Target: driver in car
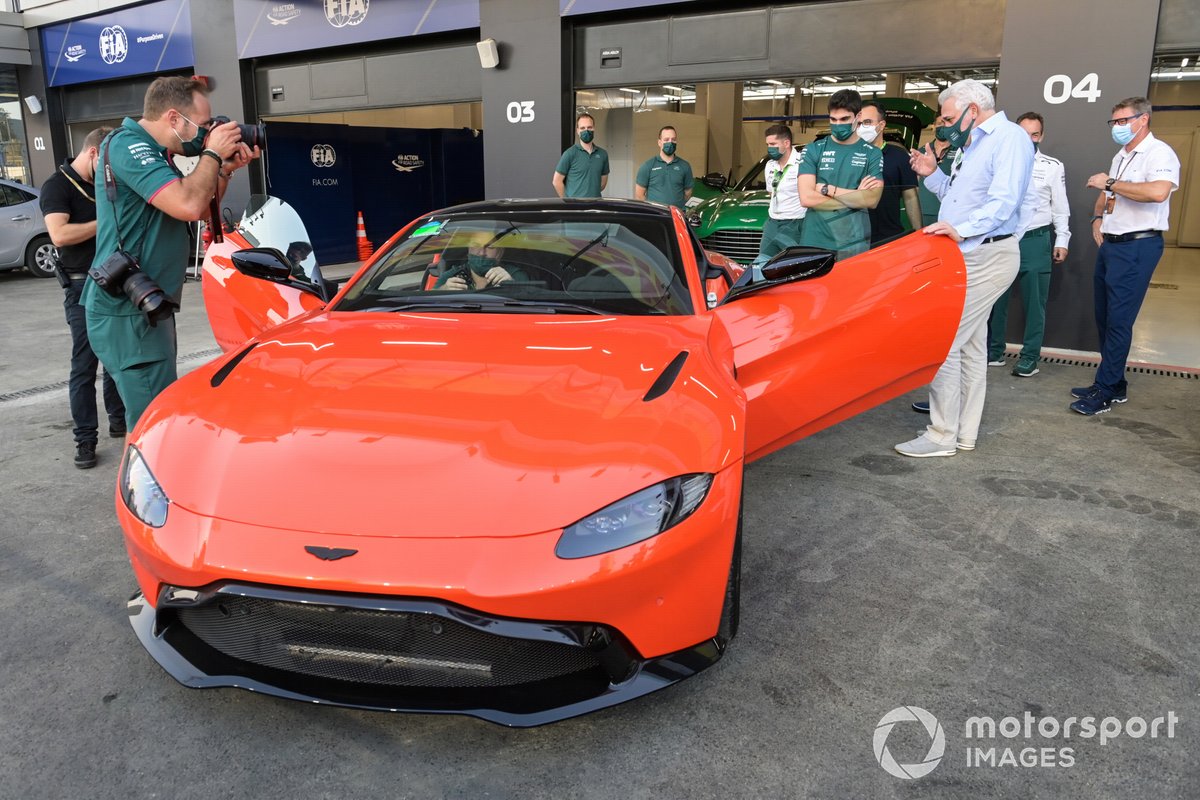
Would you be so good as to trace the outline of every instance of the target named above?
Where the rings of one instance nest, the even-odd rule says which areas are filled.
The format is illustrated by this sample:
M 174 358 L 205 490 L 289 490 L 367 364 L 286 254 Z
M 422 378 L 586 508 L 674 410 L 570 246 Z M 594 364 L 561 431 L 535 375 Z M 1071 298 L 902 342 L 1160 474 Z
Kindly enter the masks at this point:
M 447 290 L 456 291 L 484 289 L 514 280 L 523 280 L 525 276 L 520 270 L 506 268 L 500 264 L 503 248 L 492 246 L 493 236 L 486 232 L 479 232 L 471 236 L 466 261 L 447 265 L 434 285 L 434 290 Z

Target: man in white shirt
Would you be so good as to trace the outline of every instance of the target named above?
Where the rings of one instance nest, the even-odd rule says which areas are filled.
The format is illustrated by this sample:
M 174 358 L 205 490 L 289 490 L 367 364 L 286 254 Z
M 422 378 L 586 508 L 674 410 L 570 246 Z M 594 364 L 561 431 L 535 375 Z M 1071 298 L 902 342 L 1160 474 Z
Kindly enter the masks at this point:
M 1099 246 L 1094 275 L 1094 303 L 1100 346 L 1101 361 L 1092 386 L 1072 388 L 1071 395 L 1078 398 L 1069 408 L 1088 416 L 1109 411 L 1113 404 L 1127 401 L 1125 373 L 1133 326 L 1164 246 L 1162 234 L 1168 227 L 1169 197 L 1179 186 L 1180 162 L 1174 151 L 1150 132 L 1151 103 L 1144 97 L 1130 97 L 1116 104 L 1108 121 L 1114 142 L 1122 146 L 1113 160 L 1109 173 L 1099 173 L 1088 178 L 1087 187 L 1101 190 L 1092 219 L 1093 237 Z
M 800 160 L 804 150 L 792 147 L 792 131 L 787 125 L 778 124 L 768 127 L 765 134 L 768 156 L 764 174 L 766 186 L 770 196 L 768 218 L 765 223 L 758 256 L 754 262 L 758 267 L 767 262 L 771 257 L 788 248 L 799 245 L 804 217 L 807 210 L 800 202 L 797 179 Z
M 1062 162 L 1039 151 L 1044 129 L 1044 118 L 1036 112 L 1026 112 L 1015 120 L 1031 137 L 1035 151 L 1032 175 L 1022 206 L 1017 234 L 1020 238 L 1020 264 L 1015 285 L 1019 286 L 1025 309 L 1025 324 L 1022 349 L 1012 374 L 1021 377 L 1031 377 L 1037 374 L 1045 326 L 1045 309 L 1053 264 L 1063 263 L 1067 255 L 1070 236 L 1069 223 L 1069 208 L 1065 186 L 1065 169 Z M 990 322 L 989 365 L 1003 367 L 1008 306 L 1011 286 L 993 306 Z M 1053 248 L 1050 242 L 1053 226 Z

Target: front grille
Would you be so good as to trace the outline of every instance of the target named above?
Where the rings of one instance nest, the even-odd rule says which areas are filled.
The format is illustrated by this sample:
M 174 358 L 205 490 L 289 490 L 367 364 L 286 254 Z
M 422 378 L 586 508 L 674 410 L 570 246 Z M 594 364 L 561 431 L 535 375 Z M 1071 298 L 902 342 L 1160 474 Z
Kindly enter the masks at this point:
M 202 606 L 180 608 L 175 612 L 182 625 L 211 648 L 241 661 L 290 673 L 357 683 L 399 687 L 472 688 L 511 686 L 556 678 L 598 668 L 599 662 L 592 652 L 571 644 L 498 635 L 435 613 L 369 609 L 317 603 L 304 603 L 225 594 Z
M 722 229 L 701 240 L 704 248 L 714 251 L 742 264 L 748 264 L 754 261 L 758 254 L 762 235 L 762 229 Z

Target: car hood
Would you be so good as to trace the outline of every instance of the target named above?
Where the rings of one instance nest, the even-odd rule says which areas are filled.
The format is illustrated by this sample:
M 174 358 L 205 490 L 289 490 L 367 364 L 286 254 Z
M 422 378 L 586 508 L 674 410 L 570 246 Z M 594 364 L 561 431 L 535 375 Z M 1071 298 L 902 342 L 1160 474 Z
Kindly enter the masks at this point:
M 699 215 L 700 224 L 697 230 L 699 236 L 704 237 L 717 227 L 728 227 L 733 228 L 750 227 L 761 228 L 769 205 L 769 194 L 764 191 L 734 191 L 712 199 L 694 208 L 692 212 Z
M 517 536 L 563 527 L 639 489 L 680 474 L 717 471 L 741 457 L 743 399 L 727 368 L 718 369 L 707 355 L 708 318 L 336 313 L 321 312 L 265 333 L 242 358 L 239 350 L 185 377 L 164 392 L 142 419 L 135 441 L 171 502 L 198 514 L 283 529 L 384 536 Z M 651 401 L 643 398 L 681 351 L 689 355 L 668 390 Z

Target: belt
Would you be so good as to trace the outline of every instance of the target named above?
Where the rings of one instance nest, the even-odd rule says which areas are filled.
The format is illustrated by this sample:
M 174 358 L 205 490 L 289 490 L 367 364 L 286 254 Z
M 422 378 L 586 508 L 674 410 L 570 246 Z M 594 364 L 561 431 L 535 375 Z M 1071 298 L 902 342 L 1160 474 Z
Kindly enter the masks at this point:
M 1048 234 L 1051 231 L 1052 225 L 1045 225 L 1027 230 L 1023 235 L 1023 237 L 1035 236 L 1036 235 Z
M 1113 243 L 1118 243 L 1147 238 L 1161 237 L 1163 231 L 1155 230 L 1143 230 L 1121 234 L 1103 234 L 1104 242 Z
M 995 242 L 1001 241 L 1012 237 L 1014 235 L 1010 233 L 1008 234 L 998 235 L 989 237 L 982 240 L 981 244 L 989 244 Z

